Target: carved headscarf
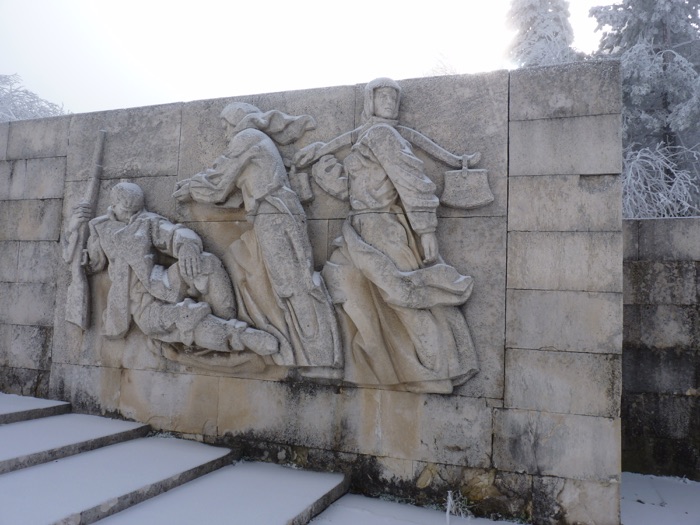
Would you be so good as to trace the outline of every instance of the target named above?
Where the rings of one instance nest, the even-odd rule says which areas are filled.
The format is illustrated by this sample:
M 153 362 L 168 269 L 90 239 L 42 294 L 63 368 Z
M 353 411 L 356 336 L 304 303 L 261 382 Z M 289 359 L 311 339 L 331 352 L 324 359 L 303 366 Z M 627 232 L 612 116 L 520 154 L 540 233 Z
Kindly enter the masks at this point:
M 312 117 L 307 115 L 295 116 L 288 115 L 278 110 L 263 112 L 253 105 L 241 102 L 235 102 L 226 106 L 219 116 L 232 126 L 234 134 L 246 129 L 251 128 L 264 132 L 279 145 L 287 145 L 299 139 L 306 131 L 315 129 L 316 123 Z

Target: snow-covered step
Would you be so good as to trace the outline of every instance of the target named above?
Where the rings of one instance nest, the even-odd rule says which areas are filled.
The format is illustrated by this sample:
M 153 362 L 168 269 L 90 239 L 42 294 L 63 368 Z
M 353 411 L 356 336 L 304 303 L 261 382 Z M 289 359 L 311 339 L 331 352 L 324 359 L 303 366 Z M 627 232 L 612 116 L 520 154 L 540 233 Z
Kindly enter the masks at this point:
M 138 439 L 101 448 L 47 463 L 0 475 L 0 524 L 44 525 L 58 523 L 91 523 L 221 467 L 231 462 L 230 450 L 184 440 L 152 437 Z
M 50 461 L 128 440 L 146 436 L 149 430 L 149 425 L 80 414 L 64 414 L 8 424 L 0 426 L 0 474 Z
M 240 462 L 207 475 L 100 521 L 100 525 L 127 525 L 153 523 L 166 523 L 170 525 L 206 524 L 211 525 L 235 524 L 246 525 L 300 525 L 306 523 L 347 491 L 348 481 L 343 474 L 311 472 L 267 463 Z
M 44 417 L 68 413 L 71 409 L 70 403 L 63 402 L 10 394 L 0 393 L 0 424 L 4 424 Z

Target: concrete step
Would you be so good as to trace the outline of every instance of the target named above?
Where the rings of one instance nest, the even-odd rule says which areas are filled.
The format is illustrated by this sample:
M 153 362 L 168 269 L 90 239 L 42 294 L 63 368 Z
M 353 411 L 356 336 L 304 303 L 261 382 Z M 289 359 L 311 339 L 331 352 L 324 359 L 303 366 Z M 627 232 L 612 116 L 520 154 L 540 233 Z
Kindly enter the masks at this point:
M 140 438 L 0 475 L 0 524 L 45 525 L 59 523 L 92 523 L 219 468 L 231 462 L 231 453 L 228 449 L 218 448 L 194 442 L 168 438 Z
M 187 525 L 196 524 L 219 525 L 239 524 L 244 525 L 301 525 L 307 523 L 347 491 L 349 480 L 341 474 L 311 472 L 272 464 L 240 462 L 223 468 L 100 521 L 100 525 L 122 525 L 166 523 L 170 525 Z
M 150 429 L 148 425 L 93 416 L 77 414 L 64 414 L 8 424 L 0 425 L 0 474 L 36 465 L 102 447 L 145 436 Z
M 67 413 L 71 411 L 70 403 L 49 400 L 10 394 L 0 393 L 0 425 Z

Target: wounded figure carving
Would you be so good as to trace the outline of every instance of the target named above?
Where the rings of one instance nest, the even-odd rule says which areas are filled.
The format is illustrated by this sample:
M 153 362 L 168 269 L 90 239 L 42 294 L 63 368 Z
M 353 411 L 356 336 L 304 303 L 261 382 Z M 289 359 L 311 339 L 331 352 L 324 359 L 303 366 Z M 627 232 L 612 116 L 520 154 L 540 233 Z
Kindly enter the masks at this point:
M 143 190 L 134 183 L 120 182 L 111 191 L 108 213 L 90 220 L 92 212 L 86 202 L 75 206 L 68 228 L 68 237 L 76 234 L 82 224 L 89 220 L 89 234 L 84 265 L 88 273 L 97 273 L 107 267 L 111 283 L 103 316 L 103 333 L 108 338 L 122 338 L 129 332 L 132 320 L 147 337 L 167 343 L 177 343 L 217 352 L 241 352 L 247 349 L 259 355 L 277 354 L 279 345 L 275 337 L 235 319 L 236 309 L 231 282 L 221 262 L 216 256 L 203 251 L 200 237 L 193 231 L 145 209 Z M 169 265 L 157 263 L 159 258 L 171 258 L 177 261 Z

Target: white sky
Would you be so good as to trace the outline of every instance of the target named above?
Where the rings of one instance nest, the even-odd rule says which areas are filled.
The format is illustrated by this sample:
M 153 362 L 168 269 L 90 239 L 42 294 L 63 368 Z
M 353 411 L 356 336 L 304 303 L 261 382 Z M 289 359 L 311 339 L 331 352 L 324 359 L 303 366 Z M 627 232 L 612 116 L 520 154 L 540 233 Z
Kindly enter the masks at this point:
M 512 35 L 504 24 L 510 0 L 347 0 L 111 0 L 0 0 L 0 74 L 19 74 L 28 89 L 74 113 L 202 99 L 365 82 L 382 75 L 400 79 L 429 75 L 443 64 L 460 74 L 508 68 L 504 54 Z M 576 34 L 575 48 L 586 52 L 596 49 L 600 34 L 594 33 L 595 22 L 587 16 L 590 6 L 610 4 L 612 0 L 570 0 L 571 21 Z

